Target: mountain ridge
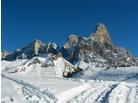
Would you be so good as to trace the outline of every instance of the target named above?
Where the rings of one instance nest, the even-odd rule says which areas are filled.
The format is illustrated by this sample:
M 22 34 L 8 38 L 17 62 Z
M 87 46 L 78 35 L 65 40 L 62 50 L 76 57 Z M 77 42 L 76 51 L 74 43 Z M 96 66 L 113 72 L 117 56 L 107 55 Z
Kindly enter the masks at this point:
M 1 52 L 2 58 L 2 60 L 7 60 L 26 59 L 30 59 L 36 56 L 45 56 L 46 54 L 50 54 L 54 55 L 58 54 L 62 54 L 63 58 L 75 65 L 78 62 L 82 61 L 88 64 L 98 64 L 94 66 L 100 67 L 105 67 L 110 66 L 108 67 L 119 66 L 132 66 L 136 65 L 136 60 L 134 56 L 124 48 L 121 48 L 113 44 L 111 39 L 110 34 L 107 29 L 105 25 L 101 23 L 98 23 L 95 29 L 95 32 L 90 35 L 89 37 L 79 36 L 72 34 L 68 37 L 67 41 L 63 46 L 62 48 L 58 48 L 60 47 L 54 43 L 49 42 L 48 44 L 43 44 L 41 41 L 41 40 L 36 39 L 26 46 L 22 48 L 15 51 L 16 52 L 6 54 L 5 52 Z M 100 64 L 104 64 L 100 66 L 99 66 Z

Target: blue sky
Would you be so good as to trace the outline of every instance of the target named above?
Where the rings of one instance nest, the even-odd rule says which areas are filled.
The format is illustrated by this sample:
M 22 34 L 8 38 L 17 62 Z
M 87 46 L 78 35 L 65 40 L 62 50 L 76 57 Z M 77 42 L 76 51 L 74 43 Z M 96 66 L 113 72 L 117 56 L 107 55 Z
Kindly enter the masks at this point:
M 21 48 L 35 39 L 40 39 L 44 42 L 47 43 L 50 41 L 55 43 L 61 46 L 64 44 L 67 39 L 68 35 L 72 34 L 83 35 L 87 37 L 93 32 L 95 27 L 98 22 L 102 22 L 107 26 L 108 30 L 111 34 L 112 40 L 116 45 L 125 47 L 134 55 L 138 57 L 138 5 L 138 0 L 2 0 L 2 34 L 1 32 L 2 38 L 2 50 L 13 51 L 18 48 Z

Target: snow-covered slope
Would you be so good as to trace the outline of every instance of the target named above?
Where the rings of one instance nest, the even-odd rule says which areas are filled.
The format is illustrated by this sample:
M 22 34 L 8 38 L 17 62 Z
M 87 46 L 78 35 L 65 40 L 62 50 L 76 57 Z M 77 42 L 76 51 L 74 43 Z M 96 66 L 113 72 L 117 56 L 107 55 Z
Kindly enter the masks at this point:
M 12 61 L 3 61 L 1 62 L 2 66 L 2 98 L 1 102 L 4 103 L 107 103 L 105 102 L 112 103 L 137 103 L 138 101 L 138 67 L 127 67 L 119 68 L 121 67 L 107 69 L 103 68 L 93 68 L 89 64 L 89 66 L 83 63 L 77 65 L 85 67 L 85 69 L 82 73 L 81 75 L 77 74 L 73 77 L 77 77 L 75 78 L 63 78 L 63 73 L 66 71 L 71 70 L 67 68 L 74 66 L 68 62 L 63 58 L 61 57 L 56 58 L 58 59 L 53 60 L 53 66 L 52 63 L 48 57 L 44 58 L 40 57 L 35 57 L 31 59 L 23 59 Z M 25 68 L 27 69 L 22 69 Z
M 137 81 L 138 79 L 138 67 L 125 67 L 109 68 L 110 69 L 104 68 L 99 68 L 87 67 L 87 69 L 82 72 L 75 75 L 73 76 L 76 78 L 90 79 L 97 80 L 103 80 L 108 81 L 106 80 L 111 81 L 132 81 L 130 82 L 135 81 Z
M 112 103 L 137 103 L 138 101 L 138 82 L 129 83 L 125 82 L 119 82 L 96 80 L 76 79 L 55 78 L 49 77 L 51 78 L 38 78 L 34 77 L 32 78 L 24 76 L 19 75 L 2 73 L 2 102 L 7 103 L 107 103 L 105 102 Z
M 20 59 L 13 61 L 4 61 L 4 60 L 1 62 L 2 66 L 2 71 L 4 72 L 13 73 L 30 76 L 37 76 L 42 77 L 42 78 L 47 76 L 50 77 L 61 77 L 65 76 L 69 73 L 72 73 L 76 71 L 77 69 L 77 68 L 67 61 L 62 57 L 57 57 L 59 58 L 53 59 L 50 55 L 44 58 L 45 57 L 35 57 L 31 59 Z

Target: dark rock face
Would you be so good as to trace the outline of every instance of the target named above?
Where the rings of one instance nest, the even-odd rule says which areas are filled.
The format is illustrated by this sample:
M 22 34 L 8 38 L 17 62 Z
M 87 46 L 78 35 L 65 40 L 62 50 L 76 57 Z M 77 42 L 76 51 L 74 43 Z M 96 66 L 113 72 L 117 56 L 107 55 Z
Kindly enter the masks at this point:
M 8 60 L 22 59 L 31 58 L 37 55 L 38 55 L 39 51 L 42 46 L 42 42 L 39 40 L 35 40 L 23 48 L 22 49 L 18 49 L 14 52 L 9 55 L 8 55 L 3 59 Z
M 64 57 L 69 61 L 74 64 L 79 61 L 84 61 L 86 63 L 96 63 L 103 64 L 103 67 L 108 65 L 109 66 L 111 67 L 116 66 L 130 66 L 135 65 L 135 59 L 126 49 L 117 47 L 113 45 L 112 41 L 111 40 L 110 36 L 105 26 L 104 25 L 99 23 L 96 28 L 95 34 L 94 32 L 89 38 L 72 35 L 70 36 L 69 37 L 68 41 L 66 42 L 64 46 L 61 50 L 63 57 Z M 102 59 L 105 62 L 101 62 Z
M 40 40 L 35 40 L 28 45 L 21 49 L 18 49 L 14 52 L 8 55 L 7 55 L 3 58 L 1 59 L 12 61 L 10 60 L 23 59 L 30 59 L 35 56 L 47 55 L 45 54 L 50 53 L 54 54 L 58 53 L 58 49 L 59 49 L 55 43 L 48 43 L 47 45 L 43 44 Z

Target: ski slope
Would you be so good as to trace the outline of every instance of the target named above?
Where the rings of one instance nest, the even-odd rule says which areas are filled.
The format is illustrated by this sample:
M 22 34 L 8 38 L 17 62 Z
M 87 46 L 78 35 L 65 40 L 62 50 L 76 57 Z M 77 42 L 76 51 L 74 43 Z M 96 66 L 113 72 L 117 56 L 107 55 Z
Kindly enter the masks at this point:
M 23 80 L 19 77 L 19 78 L 6 74 L 3 73 L 2 76 L 2 81 L 4 78 L 4 80 L 6 84 L 2 83 L 2 85 L 6 85 L 9 85 L 6 83 L 10 83 L 10 89 L 2 98 L 2 102 L 5 103 L 31 103 L 138 103 L 138 82 L 132 83 L 122 82 L 104 81 L 94 80 L 74 79 L 51 78 L 49 78 L 41 80 L 41 85 L 33 84 L 33 81 L 32 83 L 28 80 L 27 79 Z M 5 92 L 6 88 L 3 86 L 2 86 L 2 94 L 4 94 L 3 92 Z M 9 95 L 10 91 L 14 93 L 19 95 Z M 38 78 L 38 80 L 40 84 L 40 80 Z M 51 88 L 52 87 L 52 89 L 51 90 L 47 88 Z M 53 84 L 53 88 L 51 85 Z M 64 86 L 64 88 L 60 88 Z M 60 82 L 60 84 L 57 83 Z M 13 88 L 11 88 L 12 85 Z M 46 82 L 48 81 L 49 83 Z M 51 83 L 49 82 L 52 81 Z M 45 80 L 45 84 L 44 82 Z
M 137 77 L 138 71 L 138 67 L 129 67 L 113 69 L 113 68 L 107 70 L 103 68 L 92 68 L 88 70 L 85 71 L 82 75 L 78 75 L 74 78 L 65 78 L 61 77 L 62 69 L 63 71 L 64 65 L 60 70 L 60 65 L 62 65 L 62 59 L 58 59 L 55 63 L 56 64 L 57 63 L 58 70 L 57 70 L 59 74 L 50 76 L 48 75 L 42 75 L 43 72 L 47 72 L 50 68 L 46 69 L 47 68 L 42 68 L 41 69 L 40 64 L 32 64 L 34 65 L 28 67 L 28 63 L 32 62 L 32 61 L 25 59 L 27 60 L 18 60 L 10 62 L 4 61 L 2 61 L 2 72 L 1 79 L 2 83 L 1 87 L 1 94 L 2 94 L 1 98 L 1 102 L 4 103 L 138 103 L 138 75 Z M 18 73 L 10 72 L 16 70 L 18 67 L 18 70 L 22 70 L 26 65 L 26 71 L 16 72 Z M 42 63 L 45 60 L 41 59 Z

